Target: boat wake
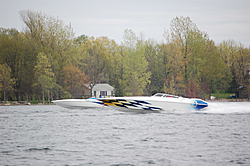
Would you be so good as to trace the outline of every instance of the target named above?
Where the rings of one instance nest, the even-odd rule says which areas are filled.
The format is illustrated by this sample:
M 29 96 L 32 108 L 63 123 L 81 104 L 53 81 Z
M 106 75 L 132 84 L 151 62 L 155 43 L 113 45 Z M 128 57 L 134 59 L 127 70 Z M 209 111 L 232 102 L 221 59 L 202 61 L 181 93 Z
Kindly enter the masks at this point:
M 250 102 L 208 102 L 208 106 L 209 105 L 204 111 L 201 112 L 208 113 L 212 113 L 217 114 L 215 113 L 222 114 L 239 113 L 250 113 Z

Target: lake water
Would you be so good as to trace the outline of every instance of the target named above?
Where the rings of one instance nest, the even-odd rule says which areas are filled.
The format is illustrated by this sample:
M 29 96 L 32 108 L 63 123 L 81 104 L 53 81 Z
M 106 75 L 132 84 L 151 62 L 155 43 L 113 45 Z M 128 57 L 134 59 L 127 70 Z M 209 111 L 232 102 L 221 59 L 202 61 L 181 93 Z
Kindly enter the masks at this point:
M 73 110 L 67 109 L 54 105 L 40 106 L 42 105 L 26 106 L 4 106 L 0 107 L 0 165 L 100 165 L 114 166 L 151 165 L 177 166 L 182 165 L 192 166 L 197 165 L 208 166 L 223 165 L 250 165 L 250 102 L 215 102 L 210 104 L 207 110 L 199 112 L 193 112 L 179 111 L 156 113 L 142 114 L 124 113 L 109 108 L 82 110 Z

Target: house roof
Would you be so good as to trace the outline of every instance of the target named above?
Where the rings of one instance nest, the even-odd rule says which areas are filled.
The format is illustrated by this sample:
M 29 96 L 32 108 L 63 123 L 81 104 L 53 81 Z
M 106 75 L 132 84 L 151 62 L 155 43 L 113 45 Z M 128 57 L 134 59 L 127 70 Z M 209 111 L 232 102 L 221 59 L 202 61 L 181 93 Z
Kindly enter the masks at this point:
M 113 91 L 114 89 L 114 87 L 113 87 L 108 84 L 95 84 L 92 90 L 95 91 Z

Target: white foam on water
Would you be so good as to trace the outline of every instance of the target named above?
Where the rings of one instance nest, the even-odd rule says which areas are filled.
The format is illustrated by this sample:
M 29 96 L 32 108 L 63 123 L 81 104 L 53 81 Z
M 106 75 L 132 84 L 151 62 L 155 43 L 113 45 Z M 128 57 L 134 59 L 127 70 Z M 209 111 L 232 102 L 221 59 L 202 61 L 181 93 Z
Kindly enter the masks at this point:
M 205 113 L 217 113 L 222 114 L 239 113 L 250 113 L 250 102 L 208 102 L 209 106 L 205 109 L 204 110 Z

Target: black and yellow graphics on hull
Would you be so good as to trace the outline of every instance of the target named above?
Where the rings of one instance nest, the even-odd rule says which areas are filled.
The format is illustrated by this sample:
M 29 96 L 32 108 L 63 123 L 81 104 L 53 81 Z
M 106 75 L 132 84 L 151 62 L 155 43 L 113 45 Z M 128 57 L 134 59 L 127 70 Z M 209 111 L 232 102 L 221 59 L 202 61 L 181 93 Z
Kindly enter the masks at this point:
M 157 111 L 162 110 L 161 108 L 157 107 L 151 106 L 151 104 L 145 101 L 135 100 L 130 101 L 123 99 L 98 99 L 100 100 L 104 103 L 108 105 L 108 106 L 121 107 L 129 109 L 139 109 L 146 110 Z

